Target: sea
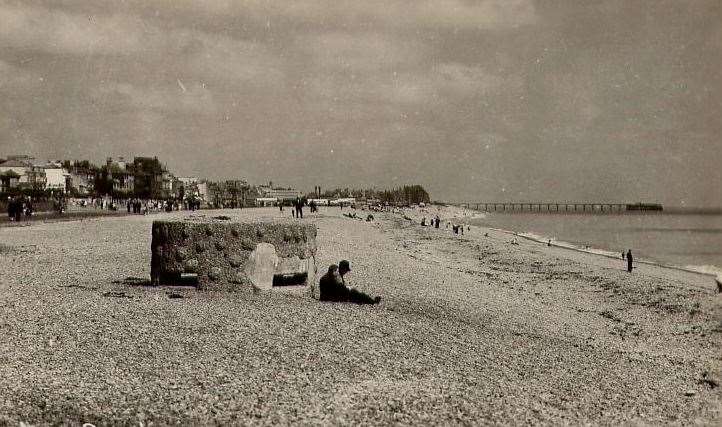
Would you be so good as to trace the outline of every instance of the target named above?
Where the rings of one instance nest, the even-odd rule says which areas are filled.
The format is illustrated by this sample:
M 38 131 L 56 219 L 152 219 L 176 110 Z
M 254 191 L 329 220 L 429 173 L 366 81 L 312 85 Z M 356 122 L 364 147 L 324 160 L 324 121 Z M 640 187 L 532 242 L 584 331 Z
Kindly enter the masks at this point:
M 583 249 L 596 249 L 612 254 L 619 254 L 630 249 L 636 258 L 667 265 L 677 266 L 709 274 L 722 274 L 722 212 L 676 211 L 672 212 L 645 212 L 604 214 L 574 213 L 491 212 L 465 222 L 482 226 L 512 231 L 544 241 L 549 239 Z

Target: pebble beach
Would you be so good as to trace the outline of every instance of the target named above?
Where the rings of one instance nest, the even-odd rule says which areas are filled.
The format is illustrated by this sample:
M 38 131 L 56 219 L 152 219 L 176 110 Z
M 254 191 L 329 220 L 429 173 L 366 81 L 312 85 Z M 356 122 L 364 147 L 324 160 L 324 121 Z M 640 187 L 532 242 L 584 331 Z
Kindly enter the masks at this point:
M 203 292 L 190 287 L 149 287 L 151 221 L 188 215 L 184 212 L 33 223 L 25 226 L 0 227 L 0 425 L 73 425 L 342 424 L 401 425 L 496 424 L 646 425 L 679 424 L 719 425 L 722 420 L 722 299 L 711 277 L 644 264 L 627 274 L 624 262 L 521 239 L 514 245 L 510 234 L 476 225 L 459 237 L 443 226 L 439 229 L 419 226 L 420 213 L 375 213 L 373 222 L 344 217 L 337 208 L 325 208 L 301 220 L 318 226 L 317 281 L 328 265 L 346 259 L 352 261 L 348 284 L 383 300 L 371 306 L 318 302 L 312 292 Z M 232 210 L 241 221 L 291 213 L 271 208 Z M 443 220 L 455 213 L 433 207 Z M 204 215 L 222 215 L 229 211 L 200 211 Z

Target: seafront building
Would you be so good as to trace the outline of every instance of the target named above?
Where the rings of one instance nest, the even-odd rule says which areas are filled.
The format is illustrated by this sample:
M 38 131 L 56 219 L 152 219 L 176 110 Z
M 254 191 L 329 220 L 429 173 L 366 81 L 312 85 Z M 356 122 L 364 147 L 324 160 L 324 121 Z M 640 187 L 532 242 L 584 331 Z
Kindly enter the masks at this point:
M 256 203 L 260 206 L 272 205 L 281 202 L 286 202 L 294 200 L 299 197 L 301 197 L 301 193 L 297 189 L 273 186 L 273 182 L 269 182 L 268 185 L 261 185 L 257 187 L 258 191 L 258 196 L 256 199 Z
M 9 156 L 6 160 L 0 163 L 0 176 L 2 176 L 3 187 L 5 192 L 15 188 L 21 189 L 32 188 L 35 181 L 35 175 L 33 172 L 33 163 L 34 159 L 28 156 Z
M 278 186 L 271 183 L 259 185 L 251 185 L 246 180 L 234 179 L 219 181 L 210 181 L 191 176 L 177 177 L 156 157 L 134 157 L 132 161 L 121 158 L 108 157 L 103 165 L 97 166 L 86 160 L 37 162 L 35 158 L 25 155 L 12 155 L 0 160 L 0 193 L 9 194 L 16 192 L 36 191 L 43 192 L 49 195 L 63 193 L 75 197 L 110 197 L 118 199 L 127 199 L 132 198 L 162 200 L 170 199 L 199 201 L 202 207 L 233 208 L 275 205 L 279 202 L 286 203 L 302 196 L 302 192 L 294 188 Z

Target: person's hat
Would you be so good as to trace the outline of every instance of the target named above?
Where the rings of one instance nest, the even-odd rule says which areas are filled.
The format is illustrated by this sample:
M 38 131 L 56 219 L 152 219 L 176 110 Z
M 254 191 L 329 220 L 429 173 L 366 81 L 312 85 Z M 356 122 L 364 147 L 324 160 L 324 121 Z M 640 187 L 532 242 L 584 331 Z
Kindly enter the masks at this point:
M 349 261 L 345 260 L 342 260 L 339 264 L 339 269 L 342 270 L 347 271 L 351 271 Z

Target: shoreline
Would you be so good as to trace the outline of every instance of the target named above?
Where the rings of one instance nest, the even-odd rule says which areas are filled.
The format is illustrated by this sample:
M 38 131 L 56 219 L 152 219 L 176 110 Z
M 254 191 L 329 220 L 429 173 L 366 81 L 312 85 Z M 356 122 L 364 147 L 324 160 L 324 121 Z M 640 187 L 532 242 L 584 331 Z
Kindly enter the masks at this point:
M 573 251 L 607 258 L 617 260 L 622 260 L 619 256 L 603 253 L 609 251 L 605 249 L 590 247 L 587 249 L 576 246 L 569 242 L 552 239 L 550 246 Z M 693 274 L 708 276 L 713 277 L 717 277 L 720 273 L 702 271 L 687 267 L 673 264 L 669 264 L 659 261 L 652 261 L 643 259 L 635 258 L 634 263 L 642 264 L 685 272 Z M 548 241 L 543 240 L 545 236 L 539 236 L 526 232 L 518 232 L 492 227 L 484 227 L 499 232 L 519 237 L 545 245 L 549 245 Z
M 484 225 L 474 224 L 472 222 L 471 226 L 482 227 L 515 236 L 546 245 L 548 244 L 548 240 L 552 241 L 551 246 L 586 254 L 600 256 L 611 259 L 617 260 L 621 260 L 618 254 L 615 254 L 610 250 L 590 245 L 588 248 L 581 247 L 573 243 L 564 240 L 560 240 L 527 231 L 518 231 Z M 708 276 L 714 278 L 722 275 L 722 266 L 710 264 L 697 264 L 680 265 L 671 262 L 641 258 L 635 258 L 634 263 L 649 265 L 699 275 Z M 460 218 L 461 221 L 470 219 L 483 221 L 486 216 L 494 214 L 492 212 L 478 211 L 473 209 L 463 208 L 456 208 L 473 213 Z M 684 213 L 682 214 L 696 215 L 700 213 L 696 212 Z M 667 212 L 670 214 L 679 214 L 676 212 Z

